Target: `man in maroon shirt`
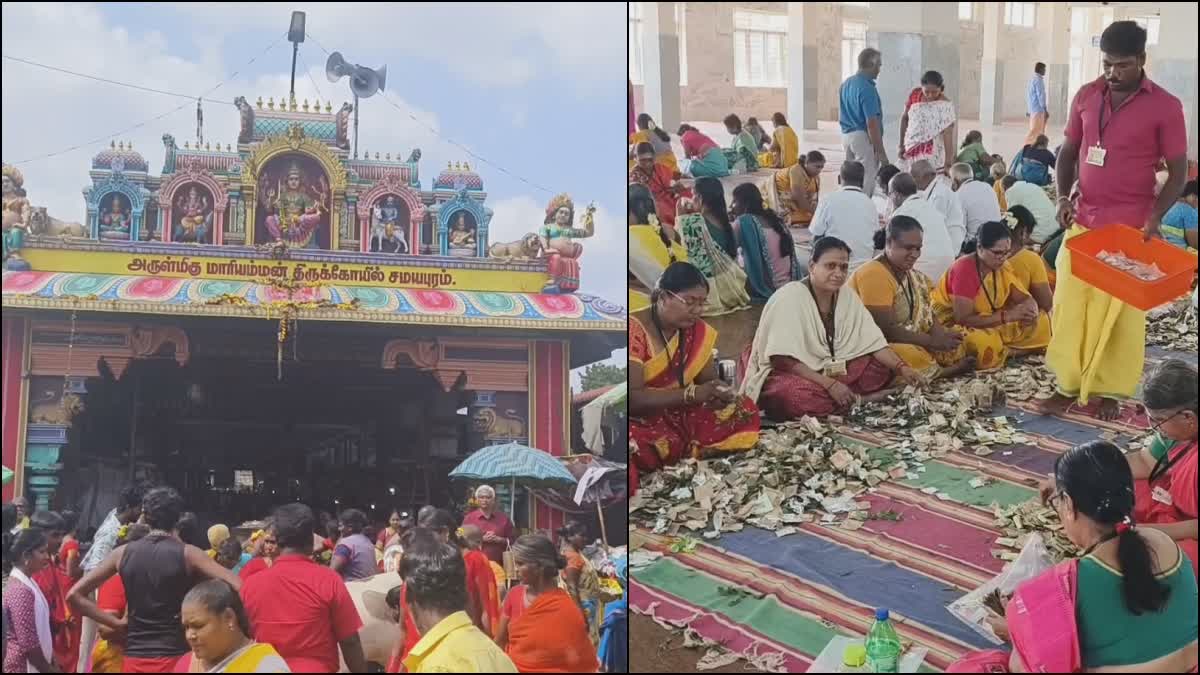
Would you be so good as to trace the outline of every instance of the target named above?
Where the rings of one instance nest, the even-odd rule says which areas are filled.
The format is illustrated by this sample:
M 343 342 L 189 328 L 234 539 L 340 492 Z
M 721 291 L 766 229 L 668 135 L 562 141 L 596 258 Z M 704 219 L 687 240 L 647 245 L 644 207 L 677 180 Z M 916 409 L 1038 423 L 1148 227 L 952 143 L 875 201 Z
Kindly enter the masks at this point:
M 272 566 L 244 580 L 241 592 L 247 615 L 255 629 L 256 641 L 273 645 L 293 672 L 336 673 L 339 669 L 338 647 L 351 673 L 365 673 L 367 666 L 358 632 L 363 624 L 344 582 L 336 572 L 311 560 L 315 519 L 311 510 L 303 504 L 293 503 L 278 508 L 274 515 L 274 527 L 280 553 Z
M 509 518 L 501 511 L 496 511 L 496 491 L 490 486 L 482 485 L 475 491 L 475 498 L 480 508 L 464 516 L 462 525 L 477 525 L 483 533 L 482 551 L 489 559 L 498 564 L 503 564 L 503 553 L 508 547 L 513 535 L 513 525 Z
M 1104 76 L 1082 87 L 1073 100 L 1057 164 L 1058 221 L 1067 231 L 1064 240 L 1116 223 L 1141 228 L 1146 239 L 1159 236 L 1160 219 L 1182 192 L 1186 171 L 1186 131 L 1181 101 L 1150 80 L 1144 72 L 1146 31 L 1132 21 L 1117 21 L 1106 28 L 1101 36 Z M 1111 420 L 1119 415 L 1119 400 L 1133 397 L 1143 370 L 1145 350 L 1145 313 L 1072 276 L 1069 247 L 1061 246 L 1056 263 L 1057 277 L 1052 316 L 1053 336 L 1047 350 L 1046 364 L 1056 377 L 1058 394 L 1043 404 L 1043 412 L 1060 412 L 1075 401 L 1084 406 L 1093 396 L 1101 399 L 1098 417 Z M 1161 158 L 1166 160 L 1169 178 L 1156 199 L 1155 167 Z M 1073 206 L 1069 198 L 1078 172 L 1079 202 Z

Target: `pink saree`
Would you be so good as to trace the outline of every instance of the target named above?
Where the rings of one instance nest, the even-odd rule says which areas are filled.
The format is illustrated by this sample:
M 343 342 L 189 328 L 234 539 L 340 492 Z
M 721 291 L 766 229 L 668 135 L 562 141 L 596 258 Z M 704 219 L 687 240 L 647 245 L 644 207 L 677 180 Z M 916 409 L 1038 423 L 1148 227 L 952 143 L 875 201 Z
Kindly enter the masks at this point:
M 1081 653 L 1075 614 L 1075 604 L 1077 585 L 1077 560 L 1066 560 L 1018 587 L 1007 608 L 1007 620 L 1013 647 L 1026 672 L 1078 673 L 1082 671 Z M 969 653 L 950 665 L 946 673 L 1009 673 L 1010 652 L 996 649 Z

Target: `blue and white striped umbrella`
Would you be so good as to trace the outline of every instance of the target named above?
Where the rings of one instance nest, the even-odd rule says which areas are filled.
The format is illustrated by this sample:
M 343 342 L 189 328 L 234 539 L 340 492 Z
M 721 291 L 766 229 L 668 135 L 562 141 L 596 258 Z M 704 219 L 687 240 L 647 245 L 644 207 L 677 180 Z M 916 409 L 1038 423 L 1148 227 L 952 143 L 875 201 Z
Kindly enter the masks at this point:
M 558 459 L 547 452 L 513 442 L 504 444 L 485 447 L 475 452 L 450 472 L 449 477 L 478 481 L 507 482 L 515 481 L 527 486 L 545 486 L 557 484 L 576 484 L 577 480 L 562 464 Z

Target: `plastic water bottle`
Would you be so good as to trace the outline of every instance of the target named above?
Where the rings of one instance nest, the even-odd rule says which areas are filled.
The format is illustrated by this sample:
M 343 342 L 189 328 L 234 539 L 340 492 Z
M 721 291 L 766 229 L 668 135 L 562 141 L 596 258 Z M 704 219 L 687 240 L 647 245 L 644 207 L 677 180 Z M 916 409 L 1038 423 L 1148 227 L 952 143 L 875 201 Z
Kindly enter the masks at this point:
M 875 616 L 875 620 L 868 634 L 866 642 L 867 663 L 870 672 L 881 673 L 898 673 L 899 659 L 901 651 L 901 645 L 898 636 L 889 620 L 889 614 L 887 608 L 877 608 Z

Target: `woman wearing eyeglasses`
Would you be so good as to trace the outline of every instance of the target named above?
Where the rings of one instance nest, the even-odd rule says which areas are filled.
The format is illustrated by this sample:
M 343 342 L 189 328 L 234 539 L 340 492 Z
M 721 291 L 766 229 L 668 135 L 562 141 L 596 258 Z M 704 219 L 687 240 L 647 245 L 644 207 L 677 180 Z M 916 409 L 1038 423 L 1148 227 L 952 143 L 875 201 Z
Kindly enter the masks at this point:
M 1048 315 L 1020 282 L 1007 261 L 1014 245 L 1013 236 L 1005 222 L 991 221 L 981 224 L 971 252 L 957 259 L 939 281 L 931 297 L 938 320 L 945 326 L 958 328 L 964 332 L 967 355 L 975 357 L 978 370 L 990 370 L 1003 367 L 1009 355 L 1017 355 L 1044 351 L 1050 340 L 1050 321 Z
M 1152 370 L 1146 378 L 1143 387 L 1143 401 L 1155 435 L 1149 448 L 1125 453 L 1134 479 L 1136 500 L 1133 518 L 1137 524 L 1164 532 L 1177 542 L 1189 559 L 1195 576 L 1197 568 L 1197 407 L 1198 391 L 1196 367 L 1179 360 L 1165 360 Z M 1048 481 L 1042 484 L 1043 499 L 1052 493 L 1052 484 Z
M 687 457 L 699 457 L 712 453 L 748 450 L 757 443 L 760 423 L 758 411 L 751 400 L 739 396 L 718 377 L 713 357 L 717 334 L 700 316 L 708 296 L 708 281 L 696 267 L 686 262 L 672 262 L 663 272 L 651 294 L 649 307 L 633 313 L 630 318 L 629 379 L 630 434 L 637 447 L 632 456 L 631 484 L 636 491 L 638 471 L 651 472 Z
M 1081 557 L 1068 559 L 1018 586 L 1002 617 L 993 613 L 988 621 L 998 636 L 1013 644 L 1011 653 L 995 650 L 970 654 L 950 666 L 946 672 L 1194 672 L 1197 662 L 1196 578 L 1188 576 L 1184 553 L 1172 538 L 1152 527 L 1136 523 L 1134 476 L 1119 448 L 1105 441 L 1095 441 L 1073 448 L 1057 458 L 1048 502 L 1058 513 L 1065 535 L 1083 551 Z

